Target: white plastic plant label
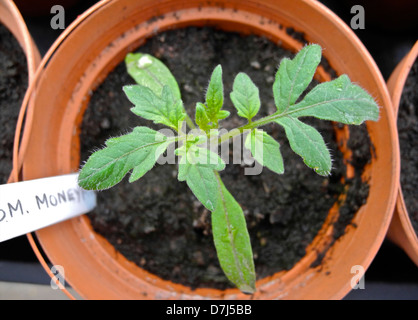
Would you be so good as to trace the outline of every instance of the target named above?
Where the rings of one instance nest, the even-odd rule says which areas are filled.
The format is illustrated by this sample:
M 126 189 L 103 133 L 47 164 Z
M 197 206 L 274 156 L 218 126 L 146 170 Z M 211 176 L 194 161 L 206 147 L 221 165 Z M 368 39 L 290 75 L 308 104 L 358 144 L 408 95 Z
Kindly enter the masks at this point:
M 0 242 L 19 236 L 86 213 L 92 210 L 96 205 L 96 192 L 83 190 L 77 184 L 78 173 L 70 174 L 39 179 L 8 184 L 0 185 Z

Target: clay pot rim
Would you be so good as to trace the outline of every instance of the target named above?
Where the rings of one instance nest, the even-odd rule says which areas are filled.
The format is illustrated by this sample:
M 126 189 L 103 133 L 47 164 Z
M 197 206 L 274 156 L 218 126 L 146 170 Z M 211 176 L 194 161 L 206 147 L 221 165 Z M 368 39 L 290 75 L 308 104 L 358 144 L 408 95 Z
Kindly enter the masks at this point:
M 398 244 L 408 255 L 418 267 L 418 237 L 415 231 L 409 216 L 402 190 L 402 186 L 400 183 L 394 216 L 388 232 L 388 238 Z M 397 119 L 399 108 L 404 86 L 413 64 L 418 58 L 418 40 L 417 40 L 405 57 L 401 60 L 392 73 L 388 81 L 388 88 L 391 95 L 393 108 Z M 404 232 L 402 236 L 397 235 L 398 232 Z
M 396 117 L 398 116 L 399 106 L 402 94 L 402 91 L 405 85 L 406 80 L 411 69 L 413 64 L 418 57 L 418 39 L 406 55 L 399 63 L 391 75 L 388 81 L 388 88 L 391 94 L 392 103 L 393 107 Z
M 381 74 L 370 55 L 358 39 L 346 25 L 341 22 L 338 17 L 336 23 L 339 27 L 339 32 L 346 33 L 345 35 L 356 45 L 358 46 L 358 50 L 363 54 L 362 58 L 367 61 L 371 74 L 373 74 L 373 79 L 381 85 L 378 90 L 382 90 L 379 93 L 383 99 L 382 103 L 386 106 L 390 103 L 390 99 L 388 97 Z M 395 203 L 395 196 L 392 196 L 392 191 L 390 197 L 391 198 L 387 199 L 388 207 L 385 211 L 385 215 L 381 225 L 382 231 L 373 242 L 373 250 L 372 255 L 365 259 L 362 263 L 367 266 L 370 264 L 373 257 L 384 238 L 384 235 L 389 224 L 392 210 Z M 393 171 L 393 175 L 389 180 L 395 178 L 398 172 L 397 168 L 399 167 L 398 158 L 399 155 L 396 151 L 396 141 L 392 141 L 393 145 L 392 156 L 393 162 L 391 167 Z M 328 9 L 319 3 L 313 2 L 308 5 L 317 10 L 324 10 L 320 14 L 326 15 L 329 19 L 332 15 L 335 19 L 337 17 Z M 395 133 L 393 116 L 391 108 L 387 108 L 386 114 L 389 127 L 392 137 Z M 331 296 L 338 299 L 344 296 L 350 289 L 350 284 L 348 283 L 342 288 Z M 112 1 L 105 1 L 95 6 L 94 9 L 101 8 Z M 397 186 L 390 184 L 391 191 L 397 189 Z M 80 223 L 80 220 L 72 222 L 76 224 Z M 86 18 L 88 14 L 82 16 L 82 18 Z M 394 179 L 394 185 L 398 179 Z M 44 234 L 42 230 L 38 234 Z M 326 48 L 328 49 L 332 51 L 332 48 Z

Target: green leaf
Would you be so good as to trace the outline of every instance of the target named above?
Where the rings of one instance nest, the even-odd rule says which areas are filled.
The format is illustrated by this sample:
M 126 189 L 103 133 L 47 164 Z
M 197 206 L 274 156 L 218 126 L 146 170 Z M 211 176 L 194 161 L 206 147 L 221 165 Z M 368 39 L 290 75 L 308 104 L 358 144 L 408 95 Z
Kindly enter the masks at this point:
M 216 205 L 217 199 L 217 189 L 216 178 L 214 170 L 209 167 L 205 166 L 186 164 L 183 170 L 182 176 L 185 176 L 186 183 L 196 197 L 208 210 L 213 211 Z M 179 178 L 180 176 L 180 170 L 179 172 Z
M 378 121 L 379 113 L 379 108 L 374 100 L 365 90 L 351 82 L 348 76 L 342 75 L 337 79 L 319 84 L 307 94 L 303 100 L 297 104 L 290 107 L 288 110 L 292 117 L 310 116 L 325 120 L 330 120 L 340 122 L 346 124 L 354 124 L 358 125 L 367 120 Z
M 186 117 L 181 100 L 176 100 L 168 86 L 164 86 L 159 97 L 149 88 L 141 85 L 129 85 L 122 88 L 128 98 L 135 106 L 130 110 L 137 115 L 149 120 L 166 125 L 177 130 L 180 123 Z
M 218 121 L 224 119 L 229 116 L 230 112 L 221 109 L 223 105 L 224 95 L 223 89 L 222 74 L 222 68 L 219 64 L 214 70 L 211 77 L 206 94 L 205 104 L 199 102 L 196 106 L 196 110 L 195 119 L 197 124 L 199 128 L 207 132 L 211 129 L 216 129 L 218 126 Z
M 230 112 L 226 110 L 221 110 L 217 113 L 216 117 L 218 120 L 222 120 L 226 118 L 230 115 Z
M 246 293 L 251 293 L 255 292 L 255 278 L 256 278 L 251 244 L 244 215 L 240 206 L 224 186 L 218 174 L 217 176 L 218 192 L 219 199 L 215 211 L 212 212 L 212 231 L 219 261 L 222 268 L 227 278 L 237 286 L 242 291 Z
M 313 89 L 298 103 L 295 102 L 306 89 L 311 81 L 321 58 L 321 48 L 317 45 L 310 45 L 305 47 L 297 54 L 293 60 L 285 59 L 281 62 L 273 87 L 273 91 L 279 117 L 275 121 L 284 127 L 292 149 L 303 158 L 304 162 L 319 174 L 328 175 L 331 169 L 331 157 L 319 132 L 315 129 L 298 120 L 301 117 L 310 116 L 325 120 L 337 121 L 346 124 L 360 124 L 367 120 L 378 120 L 379 108 L 371 96 L 364 90 L 351 82 L 347 75 L 343 75 L 334 80 L 319 84 Z
M 216 116 L 221 109 L 223 105 L 224 95 L 223 89 L 222 72 L 222 68 L 219 64 L 214 70 L 211 77 L 206 94 L 206 99 L 207 113 L 210 120 L 214 122 L 217 120 Z
M 167 125 L 171 125 L 174 129 L 178 129 L 181 125 L 181 122 L 185 119 L 186 115 L 185 110 L 184 112 L 183 104 L 181 100 L 177 100 L 172 94 L 171 90 L 168 86 L 164 86 L 163 88 L 162 95 L 162 100 L 164 101 L 166 108 L 164 109 L 168 110 L 168 121 Z
M 250 121 L 258 112 L 260 108 L 260 104 L 259 91 L 258 89 L 249 77 L 249 76 L 244 73 L 239 73 L 235 78 L 233 85 L 233 91 L 231 92 L 230 97 L 234 105 L 238 112 L 238 115 L 247 119 Z
M 331 168 L 331 159 L 330 154 L 320 133 L 314 128 L 302 122 L 295 118 L 287 117 L 283 117 L 275 120 L 276 122 L 284 127 L 290 145 L 293 151 L 302 157 L 305 164 L 309 167 L 313 169 L 320 175 L 329 175 Z
M 177 81 L 165 64 L 158 59 L 151 55 L 142 53 L 129 53 L 125 58 L 125 62 L 127 70 L 130 76 L 135 80 L 137 84 L 148 87 L 153 91 L 155 95 L 159 96 L 162 90 L 165 85 L 169 86 L 173 95 L 176 100 L 181 100 L 181 94 Z
M 245 143 L 245 147 L 250 150 L 255 160 L 272 171 L 280 174 L 284 173 L 283 159 L 281 155 L 280 148 L 280 144 L 273 138 L 265 132 L 261 130 L 253 129 L 247 136 Z
M 275 81 L 273 85 L 273 92 L 275 101 L 278 111 L 282 112 L 288 108 L 289 106 L 294 104 L 299 97 L 308 86 L 312 80 L 316 69 L 321 59 L 321 48 L 319 45 L 314 44 L 303 47 L 292 60 L 286 58 L 281 61 L 280 65 L 275 77 Z
M 187 149 L 185 145 L 175 151 L 181 158 L 179 164 L 178 181 L 185 181 L 195 196 L 208 210 L 212 211 L 215 209 L 217 198 L 217 182 L 214 170 L 220 171 L 225 168 L 225 163 L 219 156 L 219 155 L 205 148 L 198 147 L 195 145 L 190 145 Z
M 129 171 L 133 169 L 129 181 L 132 182 L 140 178 L 154 166 L 159 156 L 164 152 L 171 141 L 165 135 L 146 127 L 136 127 L 131 133 L 115 138 L 110 139 L 106 141 L 106 146 L 104 149 L 97 151 L 91 155 L 81 170 L 79 177 L 79 184 L 82 188 L 90 190 L 101 190 L 109 188 L 120 182 Z
M 199 127 L 201 129 L 205 131 L 206 131 L 210 129 L 210 127 L 209 123 L 211 122 L 207 114 L 205 105 L 201 104 L 203 103 L 198 102 L 196 105 L 195 118 L 196 123 Z

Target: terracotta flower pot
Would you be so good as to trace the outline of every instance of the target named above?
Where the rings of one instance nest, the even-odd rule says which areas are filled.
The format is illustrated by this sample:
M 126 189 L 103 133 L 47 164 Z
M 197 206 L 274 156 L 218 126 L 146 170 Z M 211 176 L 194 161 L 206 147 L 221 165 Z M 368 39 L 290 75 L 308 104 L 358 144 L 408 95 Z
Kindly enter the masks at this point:
M 15 5 L 13 1 L 9 0 L 0 0 L 0 23 L 4 25 L 14 36 L 20 45 L 26 57 L 28 76 L 28 83 L 30 84 L 35 74 L 36 69 L 40 61 L 40 55 L 38 50 L 17 7 Z M 26 103 L 22 103 L 22 106 L 17 123 L 16 131 L 19 133 L 23 124 L 23 120 L 26 110 Z M 12 172 L 8 181 L 8 182 L 17 181 L 17 178 Z M 19 139 L 16 138 L 15 141 Z
M 195 290 L 163 280 L 145 271 L 126 259 L 91 228 L 87 215 L 40 230 L 36 234 L 50 261 L 64 266 L 66 280 L 83 298 L 102 299 L 201 299 L 205 298 L 224 299 L 341 299 L 351 290 L 352 266 L 359 265 L 367 269 L 385 237 L 395 204 L 399 177 L 399 158 L 396 128 L 390 98 L 382 77 L 372 58 L 350 29 L 329 10 L 316 1 L 223 0 L 213 2 L 170 0 L 156 1 L 152 0 L 132 1 L 101 1 L 77 19 L 64 33 L 58 44 L 47 55 L 48 65 L 44 59 L 33 102 L 35 112 L 23 166 L 23 179 L 31 179 L 77 171 L 79 167 L 79 127 L 91 92 L 123 58 L 156 32 L 174 28 L 210 25 L 226 30 L 263 35 L 295 52 L 304 46 L 286 33 L 288 27 L 304 33 L 307 40 L 321 45 L 330 64 L 340 74 L 345 73 L 371 93 L 382 107 L 379 122 L 366 124 L 375 150 L 375 157 L 365 173 L 369 180 L 370 190 L 368 201 L 356 214 L 352 226 L 347 228 L 345 234 L 327 251 L 320 266 L 310 267 L 317 257 L 317 251 L 327 247 L 332 228 L 332 224 L 326 224 L 308 248 L 307 254 L 292 269 L 257 281 L 258 290 L 251 298 L 235 289 L 220 290 L 199 288 Z
M 400 185 L 394 215 L 388 231 L 388 238 L 398 245 L 404 250 L 418 267 L 418 239 L 413 227 L 406 207 L 402 190 L 402 185 Z M 397 66 L 391 75 L 388 81 L 388 88 L 391 95 L 395 115 L 398 114 L 401 98 L 405 83 L 411 68 L 418 56 L 418 43 L 417 41 L 410 51 Z

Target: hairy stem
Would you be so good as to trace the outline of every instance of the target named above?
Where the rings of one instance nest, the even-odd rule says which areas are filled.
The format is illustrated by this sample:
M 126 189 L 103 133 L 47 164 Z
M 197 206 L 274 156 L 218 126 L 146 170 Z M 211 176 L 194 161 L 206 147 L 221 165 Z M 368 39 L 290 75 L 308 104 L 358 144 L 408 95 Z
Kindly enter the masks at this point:
M 220 144 L 239 135 L 244 133 L 247 130 L 251 130 L 270 123 L 279 118 L 289 115 L 292 112 L 286 112 L 280 113 L 279 111 L 273 114 L 262 118 L 258 120 L 249 122 L 246 124 L 237 128 L 237 130 L 233 130 L 218 137 L 215 139 L 218 139 L 218 144 Z M 216 138 L 212 138 L 213 140 Z

